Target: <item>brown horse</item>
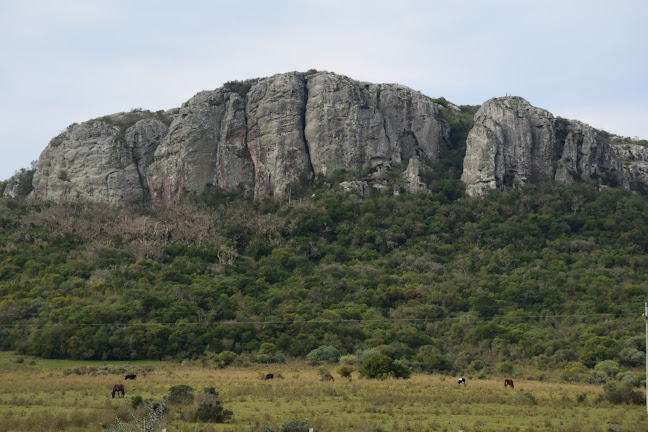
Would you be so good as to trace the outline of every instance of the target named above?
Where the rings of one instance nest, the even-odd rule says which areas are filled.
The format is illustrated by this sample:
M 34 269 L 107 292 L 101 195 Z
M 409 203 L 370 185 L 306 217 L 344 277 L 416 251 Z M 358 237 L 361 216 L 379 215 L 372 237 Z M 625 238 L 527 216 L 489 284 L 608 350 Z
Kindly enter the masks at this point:
M 115 384 L 112 391 L 112 398 L 116 397 L 115 396 L 115 393 L 119 394 L 121 391 L 121 397 L 124 397 L 125 393 L 125 389 L 123 384 Z
M 504 384 L 505 388 L 510 385 L 513 389 L 514 387 L 514 383 L 512 379 L 505 379 L 505 380 Z

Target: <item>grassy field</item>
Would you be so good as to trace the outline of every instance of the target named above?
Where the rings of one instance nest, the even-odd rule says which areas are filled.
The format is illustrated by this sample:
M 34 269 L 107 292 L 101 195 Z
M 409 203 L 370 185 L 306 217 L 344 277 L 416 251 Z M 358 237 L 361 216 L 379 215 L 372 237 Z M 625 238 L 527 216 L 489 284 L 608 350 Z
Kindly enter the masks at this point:
M 120 415 L 127 419 L 127 407 L 135 396 L 160 401 L 173 385 L 186 384 L 200 392 L 204 387 L 215 387 L 220 393 L 224 407 L 234 412 L 233 418 L 226 424 L 206 424 L 185 422 L 190 407 L 170 406 L 166 416 L 168 431 L 258 431 L 269 424 L 277 432 L 285 422 L 302 418 L 321 431 L 485 431 L 648 431 L 648 419 L 645 406 L 613 405 L 599 397 L 603 391 L 601 386 L 581 385 L 534 381 L 515 378 L 515 389 L 503 388 L 503 377 L 484 380 L 469 379 L 467 385 L 459 387 L 455 379 L 438 375 L 414 374 L 410 380 L 360 380 L 354 375 L 351 381 L 336 376 L 335 382 L 321 382 L 316 368 L 301 363 L 220 369 L 194 364 L 151 362 L 90 362 L 45 360 L 26 358 L 21 363 L 13 353 L 1 352 L 0 359 L 0 431 L 103 431 Z M 116 383 L 126 384 L 126 397 L 111 399 L 111 388 Z M 136 381 L 124 381 L 122 374 L 113 373 L 119 368 L 138 373 Z M 266 381 L 259 378 L 267 371 L 284 377 Z M 82 374 L 68 373 L 75 369 Z

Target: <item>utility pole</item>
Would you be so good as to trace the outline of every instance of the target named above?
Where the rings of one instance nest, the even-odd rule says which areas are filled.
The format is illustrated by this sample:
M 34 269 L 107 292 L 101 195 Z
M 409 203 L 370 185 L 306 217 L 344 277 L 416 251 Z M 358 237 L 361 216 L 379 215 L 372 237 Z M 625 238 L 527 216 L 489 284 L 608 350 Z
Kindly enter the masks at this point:
M 645 313 L 643 314 L 643 318 L 645 322 L 646 330 L 646 404 L 647 414 L 648 412 L 648 302 L 645 302 Z

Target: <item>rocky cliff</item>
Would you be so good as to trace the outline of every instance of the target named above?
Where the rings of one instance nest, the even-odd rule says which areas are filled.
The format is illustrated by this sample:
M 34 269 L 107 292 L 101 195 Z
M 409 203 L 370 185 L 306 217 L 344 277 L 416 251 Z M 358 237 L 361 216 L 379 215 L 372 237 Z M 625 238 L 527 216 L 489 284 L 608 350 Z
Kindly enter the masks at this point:
M 339 170 L 366 174 L 389 167 L 402 173 L 404 187 L 411 190 L 421 185 L 418 175 L 421 167 L 433 168 L 448 143 L 448 126 L 441 114 L 441 107 L 418 92 L 400 85 L 363 83 L 331 73 L 321 72 L 306 74 L 294 72 L 241 83 L 229 83 L 218 90 L 201 92 L 182 105 L 180 109 L 165 114 L 141 112 L 113 115 L 72 126 L 51 141 L 41 156 L 34 177 L 32 199 L 62 202 L 81 199 L 114 203 L 122 203 L 145 198 L 173 202 L 186 192 L 200 192 L 209 184 L 228 190 L 249 189 L 258 199 L 270 195 L 282 196 L 294 182 Z
M 519 97 L 506 97 L 492 99 L 483 104 L 475 116 L 475 124 L 468 136 L 462 176 L 468 194 L 472 196 L 483 194 L 486 189 L 523 186 L 528 183 L 549 182 L 568 183 L 578 181 L 592 182 L 599 185 L 630 187 L 630 176 L 637 181 L 644 174 L 638 173 L 631 175 L 629 169 L 628 157 L 611 145 L 606 137 L 589 126 L 577 121 L 557 118 L 547 111 L 531 106 L 527 101 Z
M 153 113 L 139 110 L 112 115 L 69 126 L 66 131 L 51 140 L 39 159 L 35 172 L 21 173 L 3 184 L 3 195 L 13 197 L 28 193 L 31 199 L 56 201 L 91 200 L 118 204 L 144 200 L 174 202 L 186 193 L 199 193 L 210 184 L 228 191 L 248 191 L 258 198 L 287 195 L 293 184 L 346 169 L 349 179 L 341 187 L 366 197 L 372 188 L 385 192 L 426 190 L 421 174 L 432 171 L 450 146 L 450 128 L 447 120 L 457 108 L 443 100 L 441 105 L 416 91 L 397 84 L 371 84 L 328 72 L 291 73 L 241 82 L 229 82 L 217 90 L 200 92 L 177 109 Z M 611 145 L 610 136 L 577 121 L 562 119 L 515 96 L 487 100 L 475 114 L 474 125 L 467 136 L 462 178 L 469 196 L 479 196 L 489 189 L 521 186 L 535 182 L 588 182 L 603 186 L 618 186 L 645 191 L 648 184 L 648 148 L 633 144 Z

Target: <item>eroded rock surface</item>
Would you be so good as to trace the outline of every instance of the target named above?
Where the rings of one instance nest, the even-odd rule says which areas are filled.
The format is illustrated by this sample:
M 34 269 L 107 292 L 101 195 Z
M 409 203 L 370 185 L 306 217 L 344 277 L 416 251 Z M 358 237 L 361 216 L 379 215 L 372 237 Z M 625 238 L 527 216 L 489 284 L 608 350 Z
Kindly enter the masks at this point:
M 567 183 L 578 181 L 593 182 L 600 185 L 621 186 L 627 183 L 624 173 L 622 160 L 605 139 L 594 129 L 580 122 L 555 117 L 547 111 L 530 105 L 527 101 L 519 97 L 505 97 L 492 99 L 484 103 L 475 116 L 475 124 L 467 139 L 467 147 L 462 177 L 468 194 L 472 196 L 480 195 L 489 189 L 522 186 L 530 182 L 534 183 L 552 181 Z
M 145 186 L 147 161 L 152 159 L 153 152 L 168 130 L 165 124 L 159 120 L 148 118 L 136 119 L 144 115 L 130 113 L 113 115 L 79 124 L 72 125 L 64 132 L 52 139 L 41 155 L 34 176 L 32 198 L 43 201 L 50 200 L 57 202 L 80 200 L 86 200 L 118 204 L 143 199 L 148 191 Z

